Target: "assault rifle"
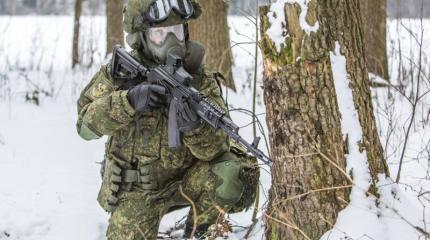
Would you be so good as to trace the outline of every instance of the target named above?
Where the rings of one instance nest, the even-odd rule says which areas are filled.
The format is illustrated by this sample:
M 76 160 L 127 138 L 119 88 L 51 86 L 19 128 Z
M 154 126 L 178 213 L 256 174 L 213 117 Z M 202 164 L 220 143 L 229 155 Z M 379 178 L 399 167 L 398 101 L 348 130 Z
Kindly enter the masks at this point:
M 183 60 L 175 54 L 169 54 L 168 58 L 165 65 L 161 65 L 151 68 L 145 66 L 129 54 L 126 50 L 119 46 L 116 46 L 113 51 L 112 70 L 112 76 L 117 86 L 126 86 L 126 88 L 130 88 L 140 83 L 142 78 L 146 77 L 150 83 L 161 85 L 167 89 L 170 98 L 168 122 L 168 142 L 170 148 L 175 148 L 181 146 L 181 140 L 177 120 L 177 111 L 179 104 L 188 103 L 191 109 L 196 112 L 199 117 L 215 129 L 222 129 L 229 137 L 242 146 L 250 153 L 265 163 L 270 165 L 272 161 L 262 151 L 258 149 L 260 138 L 258 137 L 254 139 L 253 143 L 249 143 L 239 135 L 239 127 L 230 120 L 225 111 L 208 99 L 204 95 L 194 88 L 189 86 L 189 82 L 192 80 L 192 76 L 183 68 Z

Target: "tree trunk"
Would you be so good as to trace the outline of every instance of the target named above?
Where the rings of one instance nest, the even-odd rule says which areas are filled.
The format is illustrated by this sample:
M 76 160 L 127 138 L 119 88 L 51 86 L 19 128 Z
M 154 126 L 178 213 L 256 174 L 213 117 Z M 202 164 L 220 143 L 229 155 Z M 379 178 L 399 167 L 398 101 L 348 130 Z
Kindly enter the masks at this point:
M 363 22 L 364 41 L 368 71 L 383 78 L 384 79 L 389 80 L 388 65 L 387 50 L 386 29 L 387 21 L 386 0 L 361 0 L 360 4 Z
M 6 12 L 9 15 L 15 15 L 16 13 L 17 5 L 16 0 L 12 1 L 7 1 L 4 3 Z
M 123 20 L 123 0 L 106 0 L 106 5 L 107 27 L 107 44 L 106 55 L 112 52 L 114 46 L 118 44 L 124 47 L 124 43 Z
M 202 7 L 203 14 L 196 20 L 191 21 L 189 25 L 190 35 L 191 40 L 194 40 L 203 44 L 206 50 L 205 63 L 210 70 L 218 71 L 223 74 L 226 79 L 225 85 L 234 90 L 236 89 L 232 73 L 232 56 L 227 18 L 228 12 L 228 4 L 222 0 L 200 0 L 199 3 Z
M 363 133 L 362 143 L 358 143 L 361 150 L 366 150 L 370 170 L 373 181 L 370 191 L 376 193 L 375 183 L 378 173 L 389 174 L 377 133 L 369 87 L 362 35 L 359 0 L 327 0 L 321 1 L 311 0 L 308 4 L 307 22 L 312 25 L 319 21 L 319 31 L 308 34 L 302 29 L 299 16 L 302 10 L 298 4 L 285 4 L 285 27 L 288 34 L 284 42 L 284 48 L 279 52 L 266 32 L 270 25 L 267 15 L 270 8 L 266 7 L 261 8 L 261 33 L 263 37 L 260 43 L 264 61 L 264 95 L 267 112 L 267 121 L 273 160 L 272 175 L 272 187 L 270 191 L 268 211 L 266 215 L 267 225 L 267 239 L 318 239 L 334 225 L 339 211 L 348 204 L 351 177 L 345 172 L 346 164 L 345 156 L 348 152 L 347 143 L 344 139 L 341 127 L 341 114 L 339 110 L 331 65 L 330 53 L 338 42 L 347 61 L 346 65 L 355 106 Z
M 75 8 L 74 27 L 73 40 L 72 59 L 72 67 L 74 68 L 79 62 L 79 44 L 80 24 L 80 19 L 82 12 L 82 0 L 75 0 Z

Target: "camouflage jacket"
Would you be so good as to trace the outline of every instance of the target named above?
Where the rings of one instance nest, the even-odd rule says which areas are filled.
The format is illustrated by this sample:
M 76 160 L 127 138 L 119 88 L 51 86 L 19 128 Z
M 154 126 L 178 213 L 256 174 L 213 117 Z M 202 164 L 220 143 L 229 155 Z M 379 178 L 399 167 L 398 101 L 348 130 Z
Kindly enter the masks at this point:
M 228 150 L 228 142 L 226 134 L 220 130 L 215 130 L 205 123 L 197 129 L 182 135 L 182 146 L 176 150 L 168 148 L 167 123 L 167 109 L 160 109 L 143 113 L 136 113 L 127 98 L 127 91 L 114 86 L 110 71 L 110 64 L 102 66 L 82 92 L 78 102 L 78 110 L 79 118 L 77 124 L 77 129 L 80 136 L 87 140 L 97 139 L 105 135 L 109 137 L 106 146 L 106 171 L 114 171 L 111 169 L 118 167 L 122 170 L 140 170 L 150 174 L 149 178 L 151 185 L 150 189 L 162 190 L 170 183 L 181 179 L 185 171 L 197 161 L 211 161 L 219 154 Z M 193 75 L 194 79 L 191 85 L 203 93 L 214 102 L 225 109 L 225 104 L 222 98 L 220 87 L 215 74 L 201 67 L 199 71 Z M 133 184 L 133 189 L 127 189 L 136 192 L 144 192 L 146 185 Z M 153 65 L 137 53 L 133 51 L 133 55 L 148 65 Z M 111 182 L 110 173 L 103 177 L 103 182 Z

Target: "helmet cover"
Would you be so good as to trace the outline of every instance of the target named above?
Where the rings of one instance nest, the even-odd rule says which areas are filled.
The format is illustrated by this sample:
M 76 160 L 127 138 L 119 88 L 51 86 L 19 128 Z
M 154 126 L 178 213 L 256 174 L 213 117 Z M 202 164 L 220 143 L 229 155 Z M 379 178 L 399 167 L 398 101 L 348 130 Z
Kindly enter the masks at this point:
M 182 17 L 175 11 L 171 11 L 167 18 L 161 22 L 150 22 L 147 18 L 146 20 L 145 14 L 148 10 L 150 6 L 154 3 L 154 0 L 129 0 L 128 4 L 124 9 L 124 21 L 123 23 L 125 32 L 131 34 L 139 32 L 143 32 L 152 27 L 162 27 L 188 23 L 187 22 L 191 19 L 197 19 L 201 14 L 201 8 L 197 1 L 198 0 L 190 0 L 194 8 L 194 13 L 191 17 L 187 18 Z

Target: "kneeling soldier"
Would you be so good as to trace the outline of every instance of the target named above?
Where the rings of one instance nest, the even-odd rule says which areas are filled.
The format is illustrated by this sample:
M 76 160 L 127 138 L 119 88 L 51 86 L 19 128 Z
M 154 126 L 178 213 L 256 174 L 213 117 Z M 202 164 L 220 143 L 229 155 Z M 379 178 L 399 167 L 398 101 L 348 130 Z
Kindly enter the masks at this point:
M 224 132 L 212 128 L 195 117 L 195 114 L 185 111 L 179 116 L 178 125 L 182 135 L 182 146 L 174 149 L 168 147 L 167 110 L 166 89 L 161 86 L 148 83 L 147 79 L 141 79 L 142 83 L 131 88 L 125 84 L 121 86 L 115 85 L 111 75 L 111 63 L 107 63 L 93 78 L 83 91 L 78 102 L 79 119 L 77 125 L 79 135 L 86 140 L 98 139 L 105 135 L 109 136 L 106 146 L 105 160 L 102 169 L 103 181 L 98 200 L 102 207 L 111 214 L 107 234 L 108 240 L 119 240 L 156 239 L 161 218 L 168 212 L 191 205 L 184 195 L 189 197 L 194 203 L 197 213 L 197 228 L 196 235 L 203 236 L 210 225 L 215 223 L 219 213 L 218 206 L 229 212 L 238 212 L 251 205 L 255 197 L 259 174 L 255 158 L 250 157 L 240 148 L 231 143 Z M 190 19 L 197 18 L 201 12 L 197 3 L 191 0 L 129 0 L 125 9 L 124 26 L 127 33 L 127 42 L 133 49 L 131 55 L 149 67 L 164 63 L 169 53 L 175 53 L 184 59 L 186 69 L 194 78 L 190 84 L 222 108 L 226 109 L 222 96 L 217 73 L 206 70 L 202 64 L 204 49 L 200 44 L 189 41 L 187 23 Z M 193 213 L 190 211 L 186 224 L 185 237 L 190 237 L 193 227 Z

